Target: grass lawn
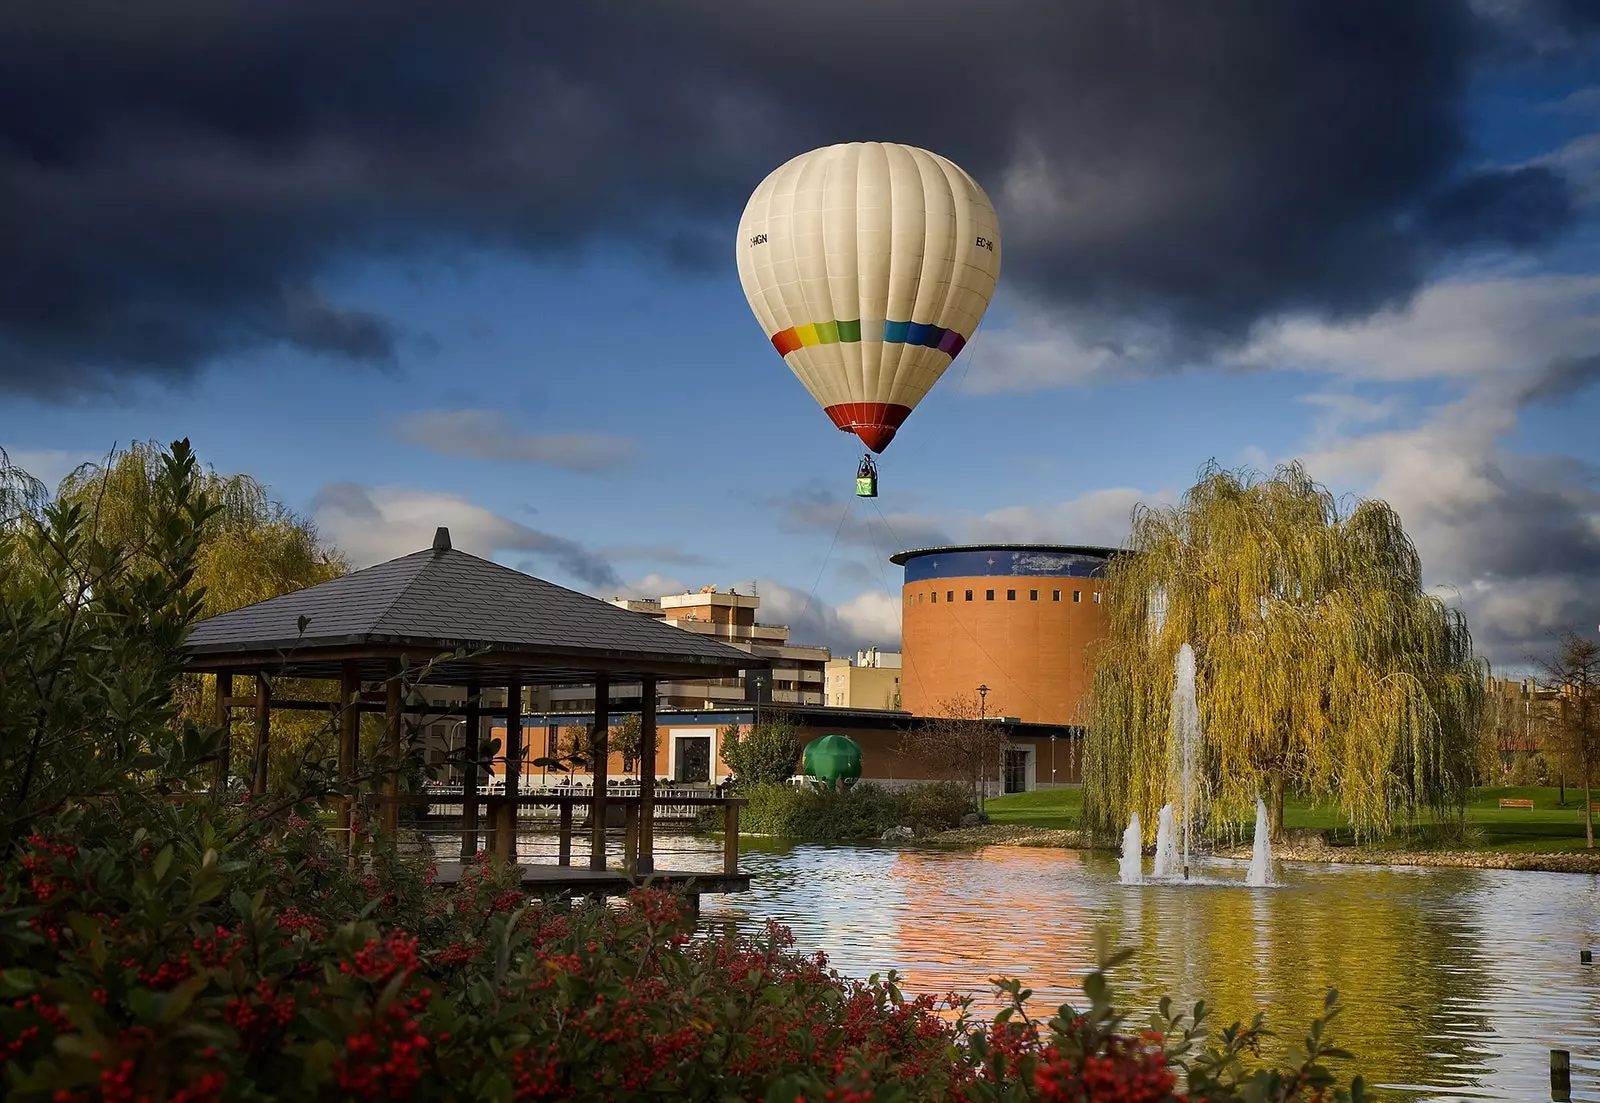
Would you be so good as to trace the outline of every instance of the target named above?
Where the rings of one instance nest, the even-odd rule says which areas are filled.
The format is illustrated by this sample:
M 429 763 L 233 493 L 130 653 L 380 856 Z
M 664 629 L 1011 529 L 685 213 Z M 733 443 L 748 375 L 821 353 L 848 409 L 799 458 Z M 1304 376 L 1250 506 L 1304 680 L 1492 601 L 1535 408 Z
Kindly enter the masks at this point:
M 1479 788 L 1470 795 L 1466 811 L 1467 849 L 1538 853 L 1584 849 L 1583 792 L 1568 787 L 1565 806 L 1560 804 L 1560 790 L 1555 787 Z M 1014 794 L 989 800 L 986 808 L 995 823 L 1052 828 L 1079 827 L 1083 792 L 1077 787 Z M 1463 844 L 1454 837 L 1455 816 L 1451 814 L 1441 821 L 1426 813 L 1416 825 L 1401 825 L 1383 845 L 1401 847 L 1461 849 Z M 1285 809 L 1286 827 L 1331 830 L 1336 841 L 1352 841 L 1354 835 L 1337 807 L 1311 805 L 1291 798 Z M 1500 808 L 1500 799 L 1533 799 L 1534 808 Z M 1595 818 L 1600 829 L 1600 809 Z M 1594 795 L 1600 804 L 1600 789 Z

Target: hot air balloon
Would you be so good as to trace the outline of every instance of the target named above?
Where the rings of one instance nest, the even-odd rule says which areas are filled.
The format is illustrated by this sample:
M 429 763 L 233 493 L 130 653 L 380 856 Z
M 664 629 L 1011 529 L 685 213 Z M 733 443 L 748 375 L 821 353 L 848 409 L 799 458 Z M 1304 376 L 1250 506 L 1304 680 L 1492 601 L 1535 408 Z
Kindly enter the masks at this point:
M 992 296 L 1000 266 L 1001 250 L 996 214 L 981 186 L 951 161 L 919 148 L 892 143 L 850 143 L 823 147 L 793 158 L 770 174 L 753 192 L 740 221 L 736 255 L 741 284 L 756 318 L 780 355 L 838 428 L 856 434 L 873 453 L 881 453 L 973 334 Z M 876 495 L 876 468 L 868 454 L 858 472 L 858 495 Z

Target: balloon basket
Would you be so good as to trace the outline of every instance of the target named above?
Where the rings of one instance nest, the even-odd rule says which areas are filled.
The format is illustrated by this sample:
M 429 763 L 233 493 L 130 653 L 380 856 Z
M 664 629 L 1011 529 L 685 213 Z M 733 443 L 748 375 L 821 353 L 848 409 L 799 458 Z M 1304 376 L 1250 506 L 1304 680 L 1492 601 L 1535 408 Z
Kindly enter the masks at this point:
M 856 480 L 856 496 L 862 498 L 876 498 L 878 494 L 877 483 L 878 479 L 876 467 L 869 455 L 864 457 L 858 469 Z

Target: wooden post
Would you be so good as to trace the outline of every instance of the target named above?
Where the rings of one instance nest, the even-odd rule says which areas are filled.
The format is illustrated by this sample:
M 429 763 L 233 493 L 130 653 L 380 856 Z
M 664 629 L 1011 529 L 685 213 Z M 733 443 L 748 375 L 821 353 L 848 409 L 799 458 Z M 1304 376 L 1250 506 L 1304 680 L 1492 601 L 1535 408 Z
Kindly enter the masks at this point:
M 347 661 L 341 665 L 341 677 L 338 752 L 338 777 L 341 784 L 348 785 L 353 777 L 359 750 L 359 709 L 360 681 L 355 663 Z M 338 815 L 338 827 L 344 835 L 343 843 L 351 855 L 355 854 L 355 817 L 354 796 L 346 795 L 341 800 Z
M 731 802 L 725 806 L 724 875 L 734 876 L 738 874 L 739 858 L 739 805 Z
M 504 851 L 508 861 L 515 862 L 517 857 L 516 835 L 518 816 L 517 798 L 519 794 L 522 769 L 522 687 L 518 675 L 512 674 L 507 682 L 507 695 L 505 752 L 505 795 L 507 799 L 504 815 L 505 825 Z
M 231 723 L 230 700 L 233 694 L 234 677 L 232 673 L 218 672 L 215 677 L 215 723 L 222 733 L 215 771 L 215 793 L 227 795 L 230 767 L 231 737 Z
M 487 822 L 486 850 L 492 858 L 504 858 L 504 821 L 503 806 L 504 798 L 490 795 L 485 798 Z
M 623 856 L 624 870 L 631 876 L 637 872 L 637 860 L 640 820 L 637 804 L 630 802 L 624 806 L 624 851 Z
M 254 766 L 252 782 L 252 793 L 258 796 L 266 793 L 268 786 L 268 766 L 270 743 L 270 722 L 271 700 L 270 686 L 264 674 L 259 672 L 256 676 L 256 735 L 254 753 Z
M 479 756 L 481 752 L 482 731 L 480 706 L 481 690 L 478 682 L 472 679 L 466 686 L 465 719 L 463 730 L 465 755 L 462 770 L 463 802 L 463 825 L 461 847 L 461 859 L 464 863 L 474 860 L 479 848 Z
M 383 810 L 383 825 L 391 847 L 397 839 L 400 784 L 399 770 L 402 757 L 402 689 L 399 663 L 393 659 L 386 664 L 385 701 L 384 756 L 388 764 L 383 786 L 384 803 Z
M 561 803 L 559 813 L 558 864 L 568 868 L 571 864 L 573 833 L 573 803 L 569 800 Z
M 656 679 L 647 676 L 641 683 L 639 804 L 639 833 L 635 872 L 639 875 L 648 876 L 654 873 L 653 840 L 657 754 Z
M 606 835 L 609 744 L 609 675 L 602 672 L 596 674 L 594 686 L 595 690 L 594 732 L 591 742 L 593 793 L 591 804 L 591 837 L 590 870 L 606 870 Z

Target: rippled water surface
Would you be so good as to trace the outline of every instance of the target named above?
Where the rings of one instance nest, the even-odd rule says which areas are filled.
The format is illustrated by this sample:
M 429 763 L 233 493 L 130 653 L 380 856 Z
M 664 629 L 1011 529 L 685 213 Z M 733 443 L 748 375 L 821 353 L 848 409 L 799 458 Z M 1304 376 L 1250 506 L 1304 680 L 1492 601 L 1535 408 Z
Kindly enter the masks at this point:
M 1145 1013 L 1164 992 L 1186 1005 L 1203 996 L 1223 1024 L 1266 1010 L 1269 1025 L 1298 1038 L 1330 985 L 1339 989 L 1346 1009 L 1333 1038 L 1357 1055 L 1357 1067 L 1385 1098 L 1415 1100 L 1548 1100 L 1549 1049 L 1572 1051 L 1574 1100 L 1600 1100 L 1600 966 L 1580 966 L 1579 950 L 1600 941 L 1600 889 L 1594 876 L 1496 871 L 1279 864 L 1277 888 L 1246 889 L 1244 862 L 1210 861 L 1197 872 L 1220 884 L 1121 886 L 1111 854 L 1005 847 L 962 853 L 869 846 L 775 846 L 747 841 L 741 862 L 754 878 L 750 893 L 705 898 L 703 916 L 755 927 L 773 918 L 793 929 L 800 949 L 825 951 L 838 969 L 854 976 L 896 968 L 907 991 L 964 992 L 991 998 L 987 979 L 998 974 L 1020 976 L 1045 1008 L 1079 997 L 1076 986 L 1094 960 L 1097 930 L 1138 953 L 1113 979 L 1121 1004 Z M 721 842 L 685 836 L 657 838 L 658 868 L 719 869 Z

